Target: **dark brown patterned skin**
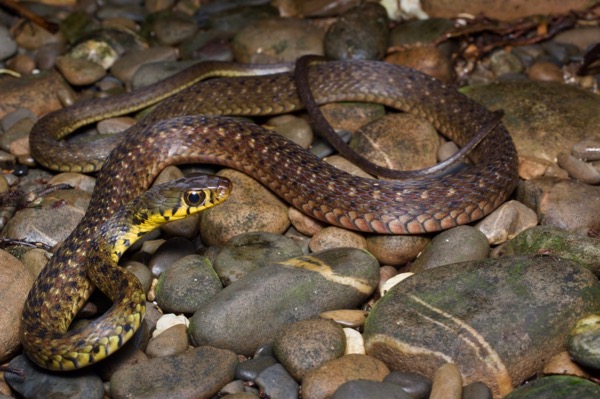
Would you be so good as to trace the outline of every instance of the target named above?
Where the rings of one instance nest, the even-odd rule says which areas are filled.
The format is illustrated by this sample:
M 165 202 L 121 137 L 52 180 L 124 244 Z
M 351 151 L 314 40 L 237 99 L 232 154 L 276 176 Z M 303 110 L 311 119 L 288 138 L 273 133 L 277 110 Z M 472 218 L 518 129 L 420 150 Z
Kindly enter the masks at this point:
M 85 272 L 91 256 L 98 250 L 90 239 L 94 232 L 115 209 L 143 192 L 166 165 L 185 163 L 214 163 L 239 169 L 253 176 L 288 202 L 308 215 L 345 228 L 384 234 L 415 234 L 438 231 L 474 221 L 489 213 L 507 199 L 517 183 L 517 155 L 510 136 L 501 123 L 469 154 L 473 164 L 453 174 L 402 181 L 371 180 L 350 175 L 325 163 L 291 142 L 256 125 L 231 119 L 188 115 L 266 115 L 301 109 L 292 75 L 286 73 L 272 76 L 213 80 L 194 85 L 162 102 L 150 115 L 130 129 L 102 167 L 88 211 L 82 221 L 45 268 L 30 293 L 24 312 L 24 332 L 31 331 L 36 323 L 44 323 L 58 332 L 42 340 L 47 346 L 65 330 L 72 317 L 87 300 L 90 284 Z M 423 116 L 457 144 L 464 145 L 492 115 L 488 110 L 436 80 L 412 70 L 379 62 L 334 62 L 318 64 L 311 68 L 310 77 L 316 102 L 353 101 L 377 102 Z M 42 165 L 61 170 L 70 169 L 88 171 L 103 163 L 105 154 L 90 160 L 93 151 L 55 139 L 68 133 L 55 134 L 63 119 L 59 115 L 42 119 L 35 127 L 31 138 L 32 154 Z M 115 107 L 125 107 L 114 100 Z

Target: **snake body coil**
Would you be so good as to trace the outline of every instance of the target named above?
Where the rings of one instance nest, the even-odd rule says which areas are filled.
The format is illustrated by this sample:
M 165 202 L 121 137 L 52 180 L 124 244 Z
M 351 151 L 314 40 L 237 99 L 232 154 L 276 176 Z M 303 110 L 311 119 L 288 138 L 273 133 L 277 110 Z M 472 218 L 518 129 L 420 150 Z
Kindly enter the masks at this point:
M 403 181 L 380 181 L 353 176 L 323 162 L 295 144 L 254 124 L 231 119 L 189 115 L 265 115 L 282 113 L 301 109 L 293 77 L 288 73 L 269 76 L 212 80 L 194 85 L 163 101 L 155 110 L 129 130 L 102 167 L 90 205 L 85 217 L 42 272 L 29 295 L 23 315 L 25 349 L 30 356 L 49 347 L 69 346 L 62 338 L 72 317 L 87 300 L 90 283 L 84 271 L 90 267 L 90 256 L 108 250 L 94 243 L 92 237 L 104 222 L 106 215 L 141 193 L 166 165 L 186 163 L 214 163 L 233 167 L 250 174 L 294 206 L 309 215 L 332 224 L 361 231 L 388 234 L 415 234 L 436 231 L 471 222 L 486 215 L 506 200 L 516 185 L 517 156 L 512 140 L 503 125 L 499 124 L 470 155 L 473 164 L 454 174 Z M 464 145 L 492 116 L 490 111 L 436 80 L 413 70 L 378 62 L 331 62 L 310 67 L 310 81 L 316 102 L 358 101 L 375 102 L 423 116 L 457 144 Z M 42 165 L 59 170 L 92 171 L 101 166 L 114 141 L 97 157 L 87 148 L 60 139 L 76 127 L 77 114 L 65 109 L 40 120 L 31 135 L 32 154 Z M 125 108 L 129 100 L 116 99 L 94 111 L 94 107 L 79 106 L 81 113 L 109 115 L 112 108 Z M 100 341 L 105 339 L 91 329 L 83 329 L 80 334 L 88 334 Z M 123 327 L 115 325 L 112 331 L 102 333 L 113 335 Z M 46 367 L 55 367 L 51 363 L 37 362 Z

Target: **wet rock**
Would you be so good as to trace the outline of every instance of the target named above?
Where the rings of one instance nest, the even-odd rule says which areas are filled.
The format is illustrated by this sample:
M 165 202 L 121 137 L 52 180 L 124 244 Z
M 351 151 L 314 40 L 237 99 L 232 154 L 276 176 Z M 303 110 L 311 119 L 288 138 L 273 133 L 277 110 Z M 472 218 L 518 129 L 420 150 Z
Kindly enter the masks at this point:
M 400 50 L 388 55 L 385 59 L 386 62 L 412 68 L 436 78 L 444 82 L 449 83 L 454 80 L 455 74 L 449 58 L 439 49 L 433 46 L 419 46 Z
M 306 149 L 309 148 L 313 140 L 313 133 L 309 123 L 304 119 L 291 115 L 282 115 L 269 119 L 264 126 L 275 131 L 279 134 L 285 137 Z
M 520 156 L 534 156 L 553 162 L 558 154 L 584 138 L 599 137 L 600 132 L 596 127 L 600 122 L 600 115 L 597 111 L 600 101 L 593 93 L 573 86 L 550 82 L 523 81 L 513 82 L 506 81 L 460 89 L 462 92 L 492 110 L 502 109 L 505 113 L 503 123 L 510 132 Z
M 260 389 L 270 398 L 280 398 L 293 399 L 298 398 L 299 385 L 294 380 L 287 372 L 281 364 L 276 364 L 261 372 L 257 377 L 256 382 Z
M 61 184 L 67 184 L 74 188 L 88 192 L 91 194 L 93 191 L 95 184 L 95 178 L 90 176 L 78 173 L 69 172 L 65 172 L 53 176 L 48 182 L 49 186 Z
M 254 381 L 262 371 L 278 363 L 276 359 L 272 356 L 258 356 L 240 363 L 237 366 L 235 372 L 235 378 L 241 380 L 250 381 Z
M 403 265 L 414 260 L 417 256 L 426 246 L 431 240 L 429 237 L 416 235 L 412 236 L 395 236 L 374 235 L 366 237 L 367 246 L 367 250 L 375 256 L 381 264 L 385 265 L 398 266 Z
M 443 265 L 460 262 L 483 259 L 488 256 L 489 248 L 489 244 L 485 235 L 475 228 L 470 226 L 460 226 L 447 230 L 435 236 L 433 240 L 428 244 L 417 259 L 413 263 L 410 270 L 415 273 L 425 270 Z
M 219 206 L 208 210 L 202 213 L 201 222 L 201 234 L 204 242 L 208 245 L 222 245 L 235 236 L 246 232 L 259 231 L 281 234 L 288 228 L 290 223 L 287 217 L 287 210 L 288 206 L 257 181 L 242 173 L 231 169 L 224 169 L 217 174 L 229 178 L 235 187 L 227 200 Z
M 152 276 L 150 270 L 142 263 L 135 261 L 130 260 L 125 262 L 122 266 L 125 266 L 126 270 L 130 272 L 136 276 L 142 285 L 143 290 L 147 293 L 150 289 L 152 282 Z
M 20 376 L 12 373 L 5 373 L 4 377 L 12 389 L 27 398 L 61 398 L 84 399 L 102 399 L 104 394 L 103 384 L 100 378 L 88 372 L 76 374 L 61 374 L 51 373 L 41 369 L 36 366 L 24 355 L 19 355 L 9 363 L 9 367 L 22 370 L 24 376 Z
M 186 313 L 191 314 L 201 307 L 222 290 L 222 285 L 220 280 L 212 266 L 210 261 L 205 257 L 198 255 L 188 255 L 175 262 L 166 270 L 161 274 L 155 287 L 156 301 L 163 311 L 171 313 Z
M 439 144 L 439 137 L 434 127 L 428 122 L 407 112 L 387 115 L 370 123 L 357 131 L 350 143 L 350 147 L 357 151 L 360 155 L 376 164 L 387 168 L 401 170 L 413 170 L 427 167 L 437 164 L 435 155 Z
M 348 60 L 379 60 L 383 58 L 387 49 L 389 40 L 388 18 L 386 10 L 382 5 L 375 3 L 364 3 L 347 11 L 338 18 L 335 23 L 330 26 L 324 38 L 324 46 L 325 54 L 329 59 Z
M 61 98 L 74 98 L 75 96 L 72 90 L 64 81 L 57 72 L 44 72 L 34 75 L 22 77 L 18 79 L 2 79 L 0 82 L 0 92 L 2 92 L 2 100 L 0 103 L 0 117 L 20 108 L 26 108 L 32 111 L 36 115 L 42 115 L 58 109 L 62 107 Z
M 547 376 L 530 382 L 516 389 L 503 399 L 537 399 L 541 398 L 556 399 L 592 399 L 600 397 L 600 385 L 594 383 L 588 380 L 577 377 L 569 376 Z
M 493 399 L 493 395 L 490 389 L 484 384 L 480 382 L 474 382 L 463 387 L 462 399 Z
M 541 81 L 546 81 L 563 82 L 563 73 L 561 69 L 555 64 L 551 62 L 547 61 L 537 61 L 530 67 L 527 73 L 529 79 Z
M 382 381 L 385 376 L 389 373 L 389 369 L 380 361 L 370 356 L 354 354 L 350 354 L 337 359 L 331 360 L 320 367 L 309 372 L 302 380 L 302 393 L 304 399 L 324 399 L 329 397 L 343 384 L 348 381 L 359 379 L 378 381 Z
M 226 350 L 205 346 L 192 349 L 180 355 L 152 359 L 145 363 L 138 364 L 118 371 L 113 375 L 110 381 L 110 391 L 113 399 L 122 399 L 135 397 L 149 399 L 160 399 L 168 397 L 208 399 L 218 392 L 221 387 L 233 380 L 235 366 L 238 362 L 237 356 L 232 352 Z
M 400 387 L 413 399 L 428 399 L 431 391 L 432 381 L 428 378 L 416 373 L 393 371 L 385 377 L 383 381 L 394 384 Z
M 592 273 L 574 262 L 552 257 L 514 257 L 501 259 L 460 263 L 423 271 L 407 279 L 393 288 L 375 304 L 368 317 L 364 333 L 367 353 L 382 360 L 393 370 L 412 371 L 431 377 L 446 359 L 451 359 L 459 367 L 465 383 L 480 381 L 490 387 L 495 396 L 506 395 L 513 387 L 540 370 L 544 359 L 561 351 L 565 346 L 569 329 L 579 317 L 598 310 L 600 303 L 600 285 Z M 461 339 L 456 339 L 457 328 L 467 334 Z M 420 348 L 417 355 L 414 348 Z
M 283 261 L 303 254 L 301 247 L 291 239 L 278 234 L 263 232 L 249 232 L 234 237 L 225 244 L 218 253 L 214 261 L 214 269 L 225 286 L 242 278 L 248 273 L 274 262 Z
M 320 319 L 308 319 L 299 321 L 285 327 L 279 331 L 273 342 L 273 349 L 276 357 L 296 380 L 301 380 L 307 372 L 322 365 L 327 361 L 341 357 L 344 353 L 346 344 L 345 335 L 341 326 L 330 320 Z
M 237 353 L 250 356 L 260 345 L 271 342 L 279 329 L 296 321 L 312 318 L 325 310 L 352 308 L 362 303 L 375 289 L 378 278 L 378 262 L 369 254 L 360 250 L 346 248 L 329 250 L 303 257 L 299 257 L 266 266 L 249 274 L 243 279 L 231 284 L 213 298 L 191 318 L 190 333 L 195 344 L 208 344 L 224 348 L 229 348 Z M 270 327 L 265 329 L 265 323 Z
M 111 73 L 120 80 L 129 86 L 133 77 L 139 68 L 144 64 L 162 61 L 174 61 L 176 58 L 176 50 L 170 47 L 164 47 L 158 46 L 145 49 L 146 50 L 133 51 L 119 58 L 111 68 Z
M 319 316 L 324 319 L 330 319 L 334 321 L 338 324 L 344 327 L 348 327 L 357 328 L 362 326 L 366 320 L 367 312 L 362 310 L 354 309 L 339 309 L 330 311 L 322 312 Z
M 596 370 L 600 369 L 600 314 L 591 314 L 577 321 L 569 338 L 568 345 L 568 352 L 575 361 L 582 365 Z
M 546 363 L 542 372 L 545 375 L 568 375 L 581 377 L 586 378 L 590 378 L 589 373 L 584 370 L 580 365 L 574 362 L 567 351 L 563 351 L 554 356 Z
M 312 237 L 322 229 L 328 225 L 324 223 L 307 215 L 306 215 L 295 208 L 291 207 L 288 210 L 288 216 L 292 225 L 297 231 L 299 233 L 304 235 L 308 237 Z
M 361 333 L 356 330 L 352 328 L 345 328 L 343 329 L 346 339 L 346 347 L 343 355 L 354 354 L 366 354 L 364 344 L 364 340 Z
M 167 46 L 172 46 L 178 44 L 191 37 L 195 33 L 198 28 L 193 18 L 182 13 L 169 13 L 158 14 L 152 23 L 152 28 L 158 42 Z
M 16 43 L 10 34 L 8 29 L 4 26 L 0 26 L 0 60 L 4 60 L 10 57 L 16 53 L 17 49 L 17 45 Z
M 480 222 L 475 227 L 481 231 L 487 238 L 490 245 L 498 245 L 510 240 L 523 231 L 538 224 L 538 219 L 536 213 L 531 209 L 517 201 L 512 200 L 503 204 Z
M 259 20 L 236 33 L 232 43 L 235 60 L 246 63 L 273 63 L 292 62 L 303 55 L 312 54 L 323 55 L 323 38 L 324 32 L 305 20 L 294 19 L 270 18 Z
M 518 235 L 510 241 L 494 249 L 492 253 L 492 257 L 501 257 L 531 255 L 544 255 L 562 258 L 572 260 L 589 269 L 597 275 L 600 275 L 600 244 L 597 239 L 580 235 L 566 230 L 551 226 L 537 226 L 526 230 Z
M 316 252 L 327 249 L 347 247 L 362 249 L 366 249 L 367 246 L 366 241 L 363 235 L 357 232 L 352 231 L 333 226 L 329 226 L 318 231 L 309 241 L 309 247 L 311 251 Z
M 586 139 L 574 144 L 571 150 L 572 155 L 582 160 L 593 161 L 600 160 L 600 139 Z
M 159 61 L 141 64 L 136 70 L 134 75 L 131 78 L 130 84 L 132 89 L 138 89 L 160 81 L 169 77 L 199 62 L 195 60 L 187 60 L 185 61 Z M 136 65 L 133 61 L 131 66 L 135 67 Z
M 56 60 L 56 66 L 68 82 L 73 85 L 78 86 L 91 85 L 102 78 L 107 74 L 103 67 L 91 61 L 84 59 L 65 56 L 59 56 Z
M 0 250 L 0 302 L 2 305 L 2 317 L 0 317 L 0 361 L 3 362 L 7 360 L 16 353 L 20 346 L 20 338 L 19 331 L 21 323 L 21 316 L 25 300 L 30 289 L 33 283 L 33 277 L 27 271 L 21 262 L 3 250 Z
M 333 399 L 377 399 L 381 398 L 392 399 L 413 399 L 396 385 L 384 382 L 382 382 L 358 379 L 346 382 L 339 387 L 331 397 Z
M 217 5 L 218 3 L 207 4 L 199 9 L 197 14 L 197 18 L 201 25 L 207 28 L 232 34 L 239 32 L 246 27 L 251 26 L 264 19 L 271 19 L 279 15 L 276 9 L 264 1 L 254 1 L 254 5 L 245 0 L 246 5 L 233 2 L 227 4 L 227 2 L 218 2 L 222 5 Z M 220 10 L 216 10 L 212 11 L 210 7 L 224 7 Z
M 554 37 L 553 41 L 577 46 L 580 50 L 585 51 L 592 45 L 597 44 L 600 37 L 600 29 L 597 27 L 578 27 L 573 29 L 568 29 L 560 32 Z
M 146 354 L 151 358 L 179 355 L 188 349 L 188 345 L 187 330 L 185 324 L 177 324 L 167 329 L 157 336 L 150 339 L 146 348 Z
M 32 242 L 42 242 L 52 246 L 65 239 L 75 228 L 83 216 L 90 199 L 90 194 L 84 191 L 73 189 L 75 190 L 59 190 L 49 194 L 43 198 L 40 208 L 26 208 L 18 211 L 8 223 L 3 231 L 2 236 L 26 240 Z
M 462 387 L 463 385 L 461 373 L 456 364 L 452 363 L 446 363 L 436 371 L 433 378 L 432 387 L 429 399 L 461 399 L 462 395 Z
M 184 257 L 195 253 L 195 248 L 192 242 L 184 238 L 179 237 L 175 237 L 168 240 L 161 245 L 160 246 L 153 255 L 148 265 L 154 277 L 158 277 L 159 276 L 176 262 Z
M 562 152 L 557 155 L 557 162 L 560 167 L 567 171 L 570 177 L 581 182 L 592 185 L 600 184 L 600 171 L 593 165 L 564 152 Z
M 523 66 L 520 61 L 518 57 L 511 53 L 503 50 L 497 50 L 490 55 L 490 66 L 496 77 L 501 77 L 504 75 L 517 74 L 523 71 Z
M 516 199 L 531 208 L 536 210 L 540 224 L 553 226 L 585 235 L 590 231 L 600 230 L 600 215 L 597 211 L 600 206 L 600 187 L 592 186 L 575 181 L 549 177 L 541 177 L 523 182 L 517 188 Z M 582 198 L 587 199 L 582 202 Z

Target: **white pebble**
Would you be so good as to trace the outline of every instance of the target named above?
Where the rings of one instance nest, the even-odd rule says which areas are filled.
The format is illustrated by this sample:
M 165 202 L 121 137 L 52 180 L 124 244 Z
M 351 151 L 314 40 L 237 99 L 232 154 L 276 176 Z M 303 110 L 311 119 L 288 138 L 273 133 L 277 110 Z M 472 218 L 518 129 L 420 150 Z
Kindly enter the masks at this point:
M 346 344 L 345 355 L 352 354 L 366 354 L 364 344 L 364 340 L 362 334 L 356 330 L 351 328 L 343 328 L 344 333 L 346 337 Z
M 172 314 L 166 314 L 159 318 L 156 324 L 156 328 L 152 335 L 153 338 L 157 336 L 169 328 L 177 324 L 184 324 L 187 328 L 189 325 L 189 320 L 183 315 L 177 315 L 170 313 Z
M 413 275 L 415 273 L 407 272 L 405 273 L 401 273 L 389 279 L 383 284 L 381 285 L 380 290 L 380 296 L 383 297 L 391 288 L 405 279 Z

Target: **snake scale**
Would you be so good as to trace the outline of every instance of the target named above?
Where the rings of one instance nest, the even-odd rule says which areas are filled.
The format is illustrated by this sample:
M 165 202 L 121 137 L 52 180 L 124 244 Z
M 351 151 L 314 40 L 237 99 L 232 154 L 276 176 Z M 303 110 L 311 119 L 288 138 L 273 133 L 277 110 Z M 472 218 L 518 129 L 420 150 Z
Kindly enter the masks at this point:
M 470 153 L 471 165 L 455 173 L 397 181 L 367 179 L 351 175 L 325 163 L 305 150 L 280 136 L 251 123 L 216 115 L 273 115 L 302 109 L 292 73 L 286 72 L 263 76 L 214 79 L 192 85 L 164 100 L 149 114 L 118 139 L 110 139 L 105 149 L 98 152 L 62 139 L 78 126 L 131 108 L 129 103 L 146 101 L 130 95 L 64 109 L 42 118 L 33 129 L 31 136 L 32 155 L 43 165 L 58 170 L 93 171 L 103 165 L 86 215 L 43 270 L 30 292 L 23 314 L 23 342 L 26 352 L 42 367 L 61 369 L 79 367 L 98 361 L 113 350 L 110 340 L 117 336 L 120 345 L 127 339 L 118 325 L 100 332 L 85 327 L 75 332 L 77 339 L 66 340 L 65 336 L 69 323 L 88 298 L 91 287 L 86 271 L 99 248 L 93 241 L 94 233 L 117 208 L 142 193 L 166 165 L 186 163 L 214 163 L 238 169 L 254 177 L 286 201 L 306 214 L 335 225 L 360 231 L 387 234 L 416 234 L 436 231 L 471 222 L 489 213 L 507 199 L 517 183 L 517 154 L 509 134 L 501 123 Z M 322 62 L 309 68 L 309 76 L 314 97 L 318 103 L 349 101 L 374 102 L 422 116 L 459 145 L 464 145 L 492 116 L 491 112 L 439 81 L 410 69 L 379 62 Z M 157 84 L 146 90 L 149 96 L 163 97 L 168 85 L 190 81 L 190 75 L 202 74 L 202 67 L 195 67 L 163 85 Z M 56 359 L 84 354 L 86 359 L 78 364 L 40 360 L 37 353 Z M 119 315 L 128 304 L 116 303 L 108 313 Z M 81 345 L 82 337 L 93 337 L 98 344 L 91 351 L 89 344 Z M 219 70 L 246 69 L 242 66 L 216 64 Z

